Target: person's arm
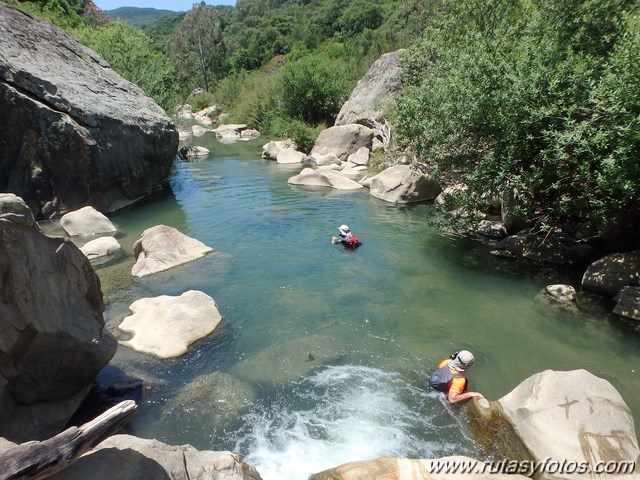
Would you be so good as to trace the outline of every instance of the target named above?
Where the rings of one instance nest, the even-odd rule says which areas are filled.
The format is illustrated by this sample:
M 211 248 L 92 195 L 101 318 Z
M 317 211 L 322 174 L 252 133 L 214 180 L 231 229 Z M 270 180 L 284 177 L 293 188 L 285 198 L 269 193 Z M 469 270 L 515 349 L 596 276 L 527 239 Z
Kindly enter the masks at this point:
M 474 397 L 480 398 L 484 398 L 482 394 L 478 392 L 467 392 L 459 394 L 455 392 L 450 392 L 447 396 L 448 401 L 453 404 L 461 403 L 466 401 Z
M 447 395 L 447 399 L 450 403 L 455 404 L 461 403 L 469 400 L 474 397 L 483 397 L 483 395 L 478 392 L 467 392 L 466 390 L 468 382 L 466 378 L 454 378 L 450 387 Z

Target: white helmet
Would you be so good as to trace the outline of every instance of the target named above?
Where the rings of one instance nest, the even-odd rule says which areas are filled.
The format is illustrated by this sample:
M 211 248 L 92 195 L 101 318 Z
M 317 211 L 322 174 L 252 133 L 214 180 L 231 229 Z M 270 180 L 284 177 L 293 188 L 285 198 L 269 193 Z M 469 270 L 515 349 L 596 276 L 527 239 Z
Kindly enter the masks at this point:
M 340 233 L 343 235 L 349 234 L 350 230 L 348 226 L 343 224 L 339 228 Z
M 466 371 L 474 363 L 475 359 L 472 353 L 466 350 L 461 350 L 460 352 L 456 352 L 452 359 L 452 364 L 453 368 L 459 371 Z

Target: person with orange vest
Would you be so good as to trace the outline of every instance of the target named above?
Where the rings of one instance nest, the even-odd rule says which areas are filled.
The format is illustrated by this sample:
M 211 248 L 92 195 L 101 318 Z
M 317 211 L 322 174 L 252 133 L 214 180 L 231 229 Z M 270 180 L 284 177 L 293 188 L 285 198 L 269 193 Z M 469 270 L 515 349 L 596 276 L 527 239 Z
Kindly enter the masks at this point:
M 474 363 L 475 359 L 472 353 L 466 350 L 462 350 L 451 355 L 452 356 L 440 362 L 437 368 L 430 377 L 429 382 L 429 386 L 439 391 L 444 392 L 448 401 L 454 404 L 464 402 L 474 397 L 480 398 L 484 398 L 482 394 L 478 392 L 470 392 L 466 391 L 468 382 L 465 376 L 465 371 Z
M 358 239 L 350 230 L 348 226 L 343 224 L 339 228 L 339 236 L 332 236 L 332 243 L 334 244 L 339 243 L 347 247 L 355 248 L 360 247 L 361 243 Z

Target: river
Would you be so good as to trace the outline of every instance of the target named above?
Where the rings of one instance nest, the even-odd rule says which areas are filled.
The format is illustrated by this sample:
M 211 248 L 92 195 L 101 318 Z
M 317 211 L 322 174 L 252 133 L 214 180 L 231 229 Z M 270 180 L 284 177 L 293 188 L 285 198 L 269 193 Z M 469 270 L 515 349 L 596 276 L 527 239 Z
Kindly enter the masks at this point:
M 212 156 L 192 162 L 176 161 L 170 180 L 171 191 L 157 195 L 138 207 L 110 216 L 121 232 L 116 236 L 126 252 L 115 262 L 96 268 L 104 289 L 108 329 L 121 336 L 117 326 L 134 300 L 147 296 L 176 295 L 193 288 L 213 296 L 226 322 L 222 333 L 194 344 L 186 356 L 161 361 L 120 346 L 112 365 L 147 382 L 139 398 L 140 412 L 128 431 L 174 444 L 190 443 L 200 449 L 234 450 L 256 467 L 265 480 L 304 479 L 310 474 L 345 462 L 391 455 L 424 458 L 455 454 L 482 457 L 455 409 L 444 403 L 441 395 L 424 390 L 426 377 L 436 363 L 459 348 L 473 351 L 477 361 L 468 374 L 472 386 L 490 399 L 499 399 L 532 374 L 548 369 L 567 370 L 583 368 L 613 383 L 632 410 L 637 423 L 640 416 L 640 338 L 597 306 L 591 314 L 571 314 L 535 302 L 536 293 L 551 282 L 579 285 L 579 272 L 493 257 L 481 242 L 439 233 L 428 220 L 436 214 L 431 204 L 396 206 L 371 197 L 366 189 L 351 192 L 289 186 L 286 180 L 302 168 L 260 159 L 262 140 L 226 146 L 206 135 L 193 143 L 211 148 Z M 132 247 L 144 229 L 159 224 L 169 225 L 217 250 L 203 261 L 142 282 L 131 281 Z M 221 410 L 214 394 L 183 389 L 190 381 L 213 372 L 223 372 L 238 404 Z M 345 222 L 364 243 L 357 251 L 347 251 L 329 240 Z

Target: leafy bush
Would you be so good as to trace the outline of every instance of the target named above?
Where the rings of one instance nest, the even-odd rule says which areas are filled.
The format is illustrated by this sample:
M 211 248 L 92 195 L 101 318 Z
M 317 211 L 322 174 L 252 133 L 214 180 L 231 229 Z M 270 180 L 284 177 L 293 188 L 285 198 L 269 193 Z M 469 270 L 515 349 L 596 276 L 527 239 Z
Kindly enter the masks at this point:
M 380 26 L 383 21 L 383 14 L 382 7 L 377 3 L 370 2 L 366 0 L 355 0 L 345 9 L 340 19 L 340 27 L 342 31 L 350 35 L 358 34 L 366 29 L 374 29 Z
M 454 176 L 468 185 L 463 205 L 470 211 L 484 206 L 486 198 L 516 189 L 523 200 L 519 208 L 530 219 L 546 229 L 574 219 L 590 219 L 603 228 L 637 209 L 633 200 L 640 192 L 639 171 L 637 166 L 640 84 L 632 53 L 638 49 L 638 14 L 625 13 L 632 2 L 624 0 L 509 1 L 469 0 L 463 4 L 452 0 L 445 0 L 434 6 L 423 40 L 404 56 L 405 86 L 398 107 L 398 134 L 403 145 L 413 148 L 419 156 L 434 161 L 441 175 Z
M 313 147 L 316 139 L 321 131 L 327 127 L 323 124 L 315 126 L 309 125 L 300 120 L 284 117 L 277 117 L 270 120 L 268 127 L 269 133 L 281 137 L 285 137 L 293 140 L 296 144 L 299 151 L 309 153 Z
M 311 54 L 294 61 L 286 63 L 279 73 L 276 80 L 276 91 L 278 105 L 284 116 L 300 120 L 312 124 L 317 124 L 321 122 L 332 123 L 347 97 L 351 87 L 346 66 L 340 61 L 331 60 L 324 56 L 316 54 Z
M 212 92 L 205 92 L 195 95 L 191 101 L 192 112 L 197 112 L 207 107 L 215 104 L 215 98 Z

